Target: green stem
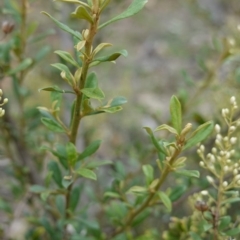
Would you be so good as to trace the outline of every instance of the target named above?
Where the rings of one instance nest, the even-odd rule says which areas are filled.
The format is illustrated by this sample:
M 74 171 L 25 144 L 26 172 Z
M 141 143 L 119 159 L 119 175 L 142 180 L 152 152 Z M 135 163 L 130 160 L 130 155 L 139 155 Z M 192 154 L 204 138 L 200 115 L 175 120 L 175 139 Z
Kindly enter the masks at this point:
M 111 239 L 119 234 L 123 232 L 130 226 L 137 215 L 138 215 L 147 208 L 150 204 L 156 193 L 165 181 L 169 173 L 172 170 L 171 167 L 177 157 L 181 152 L 181 148 L 177 149 L 176 148 L 172 156 L 165 166 L 159 179 L 158 183 L 151 193 L 150 193 L 148 197 L 145 201 L 140 207 L 135 210 L 131 211 L 130 212 L 126 219 L 125 225 L 121 227 L 116 230 L 108 239 Z
M 81 119 L 81 110 L 83 94 L 82 95 L 81 89 L 83 89 L 84 88 L 87 77 L 89 66 L 92 60 L 91 57 L 92 46 L 94 37 L 96 35 L 98 26 L 99 16 L 98 14 L 97 16 L 94 23 L 90 25 L 89 34 L 87 40 L 86 40 L 84 57 L 83 62 L 82 72 L 79 83 L 78 88 L 74 89 L 75 92 L 77 97 L 75 106 L 74 111 L 73 119 L 71 129 L 71 133 L 69 139 L 74 145 L 76 142 L 77 135 L 79 126 Z
M 92 47 L 94 38 L 97 32 L 98 25 L 99 21 L 99 14 L 94 13 L 96 14 L 95 22 L 90 25 L 89 32 L 88 36 L 86 40 L 84 55 L 82 70 L 82 73 L 77 87 L 73 89 L 75 91 L 76 95 L 76 104 L 75 104 L 73 117 L 70 134 L 69 137 L 69 141 L 76 145 L 77 136 L 80 123 L 82 118 L 81 113 L 83 95 L 81 91 L 84 88 L 87 77 L 89 66 L 92 60 L 91 54 L 92 52 Z M 66 219 L 70 219 L 70 215 L 68 211 L 70 204 L 70 198 L 72 189 L 74 182 L 73 180 L 73 182 L 67 189 L 66 198 L 65 215 Z

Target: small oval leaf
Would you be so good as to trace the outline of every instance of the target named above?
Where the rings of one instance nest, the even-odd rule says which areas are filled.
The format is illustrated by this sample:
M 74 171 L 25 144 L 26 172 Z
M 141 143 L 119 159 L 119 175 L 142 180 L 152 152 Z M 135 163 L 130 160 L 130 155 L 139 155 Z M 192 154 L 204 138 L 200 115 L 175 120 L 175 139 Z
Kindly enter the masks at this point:
M 195 130 L 191 136 L 187 141 L 185 147 L 184 145 L 184 150 L 193 146 L 194 146 L 200 142 L 201 142 L 207 138 L 212 132 L 214 127 L 212 120 L 201 125 Z
M 91 170 L 85 168 L 81 168 L 79 169 L 75 172 L 85 178 L 88 178 L 93 180 L 97 180 L 97 177 L 95 173 Z
M 171 209 L 172 211 L 172 203 L 170 199 L 167 194 L 161 191 L 160 191 L 157 193 L 162 202 L 170 213 Z

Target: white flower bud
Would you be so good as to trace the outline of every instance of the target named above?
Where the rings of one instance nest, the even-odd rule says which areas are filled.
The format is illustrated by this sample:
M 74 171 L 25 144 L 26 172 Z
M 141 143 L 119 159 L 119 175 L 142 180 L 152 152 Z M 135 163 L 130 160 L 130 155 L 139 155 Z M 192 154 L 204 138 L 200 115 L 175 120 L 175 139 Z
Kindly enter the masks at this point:
M 230 152 L 230 153 L 232 157 L 235 153 L 235 150 L 233 148 Z
M 202 153 L 200 149 L 198 149 L 197 152 L 200 156 Z
M 221 134 L 217 134 L 216 137 L 217 140 L 221 141 L 222 139 L 222 135 Z
M 222 109 L 222 116 L 225 117 L 229 114 L 229 109 L 225 108 L 226 109 Z
M 217 125 L 216 123 L 215 128 L 216 133 L 220 133 L 221 129 L 220 125 L 218 123 Z
M 201 144 L 200 149 L 203 153 L 205 150 L 205 149 L 204 145 L 202 145 Z
M 223 187 L 227 187 L 228 186 L 228 182 L 226 181 L 223 182 Z
M 238 174 L 238 170 L 236 169 L 234 169 L 233 172 L 234 175 L 237 175 Z
M 207 179 L 209 183 L 214 183 L 214 179 L 210 176 L 206 176 Z
M 227 172 L 229 169 L 229 167 L 228 166 L 224 166 L 223 170 L 225 171 L 223 172 Z
M 217 139 L 216 138 L 215 143 L 216 145 L 220 147 L 221 146 L 221 142 Z
M 226 158 L 229 158 L 231 154 L 229 153 L 231 152 L 226 152 L 225 155 Z
M 235 131 L 236 129 L 236 127 L 235 126 L 231 126 L 229 129 L 229 130 L 231 133 Z
M 226 136 L 226 138 L 225 136 L 223 140 L 226 142 L 230 139 Z
M 236 168 L 240 165 L 237 163 L 235 163 L 234 166 Z
M 226 161 L 227 163 L 231 163 L 231 159 L 227 159 Z
M 8 102 L 8 98 L 5 98 L 3 102 L 4 102 L 4 104 Z
M 213 155 L 212 154 L 210 160 L 213 164 L 215 161 L 215 156 Z
M 235 180 L 240 180 L 240 174 L 239 174 L 235 176 Z
M 240 185 L 240 180 L 239 181 L 238 179 L 237 184 Z
M 202 167 L 206 166 L 205 165 L 203 161 L 200 161 L 199 165 Z
M 204 190 L 200 192 L 202 193 L 200 194 L 204 195 L 208 195 L 208 191 L 206 190 Z
M 225 155 L 225 151 L 220 151 L 220 155 L 223 156 Z
M 217 149 L 215 148 L 216 147 L 212 148 L 212 153 L 215 154 L 217 153 Z
M 1 108 L 0 109 L 0 117 L 4 116 L 5 112 L 5 110 Z
M 231 137 L 230 142 L 233 146 L 237 141 L 237 138 L 235 137 Z
M 233 96 L 230 98 L 230 102 L 231 104 L 235 104 L 236 103 L 236 99 L 235 96 Z

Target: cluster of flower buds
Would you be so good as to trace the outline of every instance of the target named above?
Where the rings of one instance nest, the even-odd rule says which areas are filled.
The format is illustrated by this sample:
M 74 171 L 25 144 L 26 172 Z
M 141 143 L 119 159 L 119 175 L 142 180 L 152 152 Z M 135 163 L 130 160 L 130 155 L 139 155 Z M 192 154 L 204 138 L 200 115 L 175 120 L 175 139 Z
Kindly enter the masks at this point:
M 1 108 L 1 106 L 2 106 L 8 102 L 8 99 L 6 98 L 4 98 L 2 103 L 0 103 L 0 118 L 1 117 L 5 114 L 5 110 Z M 0 102 L 2 99 L 3 91 L 0 89 Z
M 224 119 L 227 124 L 228 128 L 227 134 L 224 137 L 221 133 L 221 128 L 219 124 L 215 125 L 216 138 L 215 141 L 215 147 L 213 147 L 210 153 L 205 154 L 205 147 L 202 145 L 198 148 L 197 153 L 201 157 L 202 161 L 200 161 L 200 166 L 204 168 L 209 170 L 214 176 L 226 176 L 230 174 L 234 177 L 229 181 L 222 181 L 222 188 L 226 190 L 235 187 L 240 188 L 240 173 L 239 175 L 240 170 L 239 163 L 234 159 L 235 153 L 233 146 L 237 144 L 238 139 L 234 135 L 239 125 L 240 121 L 233 119 L 235 112 L 238 107 L 237 104 L 236 99 L 233 95 L 230 99 L 230 108 L 226 108 L 222 109 L 222 115 Z M 216 188 L 214 179 L 208 175 L 208 181 Z

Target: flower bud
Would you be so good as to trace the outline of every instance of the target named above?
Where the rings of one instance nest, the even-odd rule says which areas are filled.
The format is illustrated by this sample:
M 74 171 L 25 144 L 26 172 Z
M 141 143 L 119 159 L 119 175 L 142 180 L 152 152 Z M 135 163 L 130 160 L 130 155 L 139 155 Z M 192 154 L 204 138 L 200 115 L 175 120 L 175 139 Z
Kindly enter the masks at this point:
M 218 123 L 217 125 L 216 123 L 215 128 L 216 133 L 220 133 L 221 129 L 220 125 Z
M 228 186 L 228 182 L 226 181 L 223 182 L 223 187 L 227 187 Z
M 197 201 L 194 206 L 197 210 L 203 212 L 208 210 L 209 208 L 209 207 L 206 202 L 202 201 Z
M 6 21 L 5 20 L 2 24 L 2 32 L 6 34 L 7 34 L 11 33 L 14 28 L 14 24 L 10 22 Z

